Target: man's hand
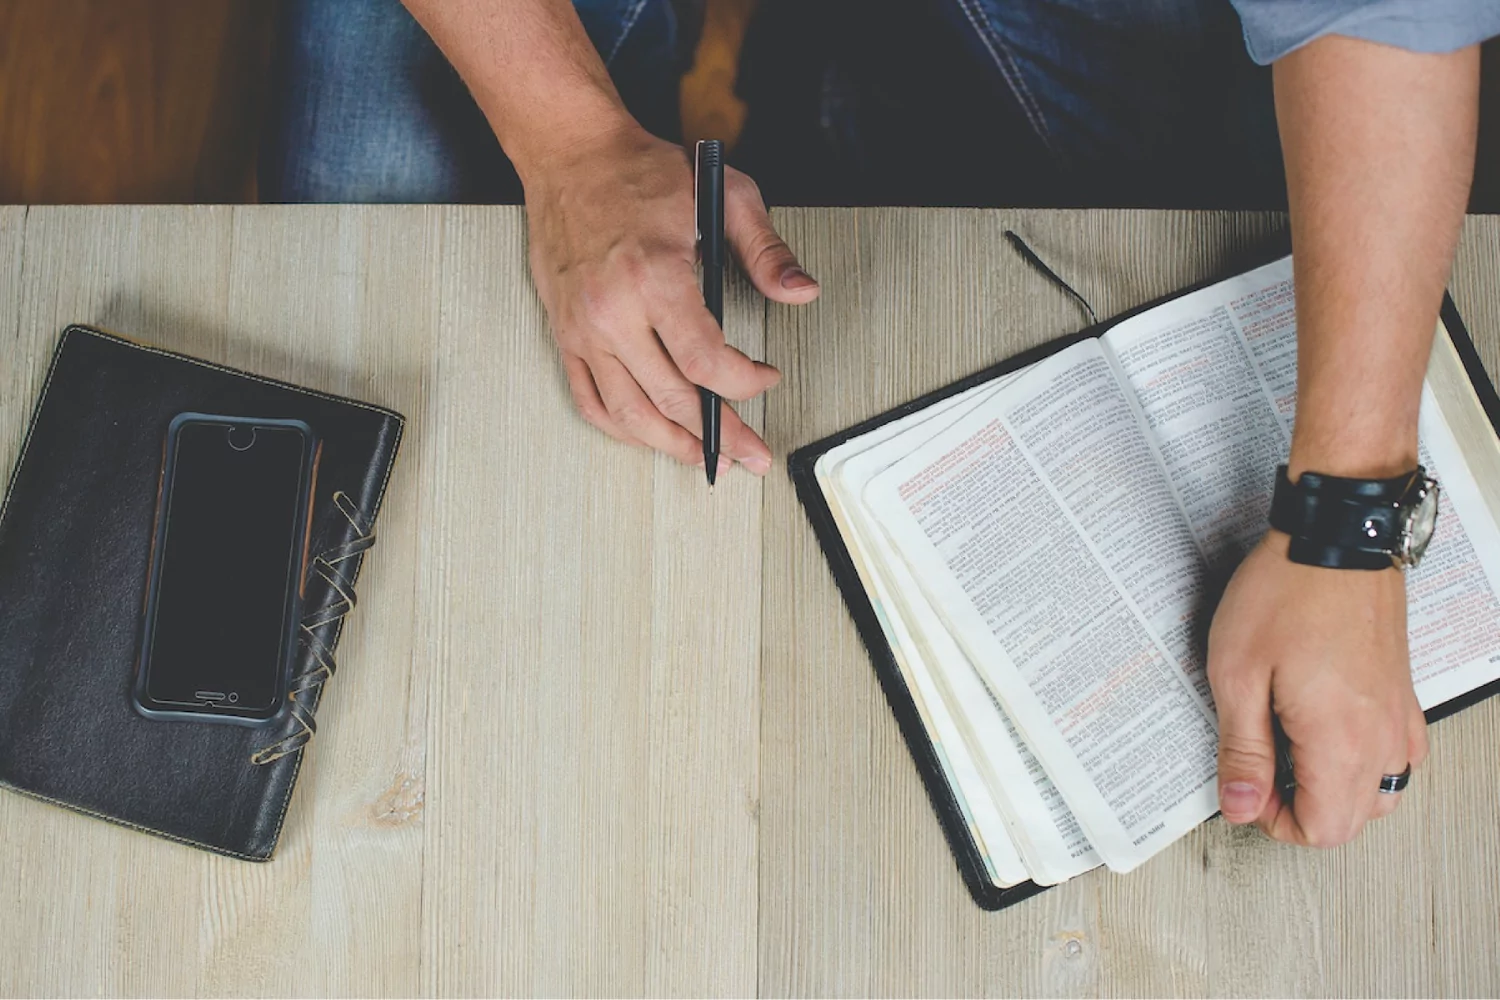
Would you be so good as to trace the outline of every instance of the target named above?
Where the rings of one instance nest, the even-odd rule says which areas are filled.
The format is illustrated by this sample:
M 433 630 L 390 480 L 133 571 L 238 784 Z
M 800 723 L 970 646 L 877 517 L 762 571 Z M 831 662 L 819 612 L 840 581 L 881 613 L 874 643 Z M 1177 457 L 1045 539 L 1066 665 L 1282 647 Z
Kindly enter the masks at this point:
M 532 273 L 556 335 L 574 400 L 587 419 L 616 438 L 657 448 L 688 464 L 702 464 L 700 385 L 731 399 L 749 399 L 775 384 L 780 374 L 729 347 L 702 300 L 697 275 L 692 167 L 681 148 L 651 137 L 631 117 L 569 0 L 403 0 L 464 79 L 522 180 L 528 208 Z M 759 292 L 780 303 L 806 303 L 820 291 L 772 228 L 759 192 L 747 176 L 728 168 L 725 195 L 726 234 L 731 250 Z M 764 442 L 727 407 L 721 425 L 721 455 L 763 475 L 772 458 Z
M 1230 823 L 1255 823 L 1276 840 L 1312 846 L 1332 846 L 1353 840 L 1367 821 L 1395 810 L 1401 795 L 1378 792 L 1380 777 L 1420 764 L 1427 754 L 1426 724 L 1413 690 L 1408 659 L 1404 579 L 1397 569 L 1374 571 L 1329 569 L 1296 564 L 1287 559 L 1287 535 L 1272 530 L 1238 567 L 1217 610 L 1210 633 L 1208 670 L 1220 720 L 1219 784 L 1221 811 Z M 1297 787 L 1289 804 L 1275 787 L 1275 750 L 1272 733 L 1273 709 L 1291 743 Z
M 751 399 L 777 383 L 780 373 L 727 345 L 723 333 L 704 304 L 696 272 L 694 195 L 691 165 L 680 147 L 660 140 L 632 125 L 553 157 L 546 170 L 532 170 L 527 192 L 533 278 L 550 317 L 576 406 L 591 423 L 622 441 L 650 446 L 688 464 L 702 464 L 701 411 L 697 385 L 730 399 Z M 757 289 L 776 302 L 805 303 L 817 297 L 820 289 L 773 230 L 757 187 L 745 174 L 727 168 L 725 200 L 726 234 L 731 250 Z M 721 428 L 721 472 L 732 458 L 759 475 L 771 469 L 771 453 L 763 440 L 726 407 Z

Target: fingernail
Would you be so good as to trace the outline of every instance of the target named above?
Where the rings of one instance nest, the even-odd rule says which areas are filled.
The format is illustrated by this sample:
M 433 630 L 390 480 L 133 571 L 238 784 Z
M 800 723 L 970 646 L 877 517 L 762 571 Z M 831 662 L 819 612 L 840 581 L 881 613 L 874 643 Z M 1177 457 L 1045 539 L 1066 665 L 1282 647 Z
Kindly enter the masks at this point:
M 800 266 L 792 266 L 783 272 L 780 279 L 781 287 L 788 290 L 800 290 L 812 287 L 817 287 L 818 282 Z
M 1222 787 L 1220 794 L 1221 809 L 1226 819 L 1232 822 L 1247 822 L 1256 818 L 1254 811 L 1259 802 L 1259 792 L 1253 784 L 1237 781 L 1228 783 Z
M 752 472 L 758 475 L 764 475 L 770 471 L 771 465 L 771 460 L 767 457 L 759 455 L 751 455 L 741 460 L 742 464 Z
M 732 466 L 732 461 L 726 456 L 720 455 L 717 464 L 717 475 L 724 475 Z

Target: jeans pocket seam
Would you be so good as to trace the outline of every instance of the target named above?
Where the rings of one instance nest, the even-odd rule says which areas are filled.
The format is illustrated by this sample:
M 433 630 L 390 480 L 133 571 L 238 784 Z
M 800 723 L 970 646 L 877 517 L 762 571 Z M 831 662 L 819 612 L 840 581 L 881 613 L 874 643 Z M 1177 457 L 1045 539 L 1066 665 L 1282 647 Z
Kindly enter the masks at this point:
M 634 0 L 627 9 L 621 23 L 620 31 L 604 60 L 606 68 L 610 68 L 626 40 L 636 25 L 646 5 L 649 0 Z
M 1054 144 L 1042 109 L 1027 85 L 1012 52 L 1002 37 L 998 33 L 988 29 L 982 20 L 982 14 L 976 8 L 976 0 L 958 0 L 958 4 L 1014 97 L 1020 105 L 1030 125 L 1046 147 L 1055 157 L 1060 155 Z

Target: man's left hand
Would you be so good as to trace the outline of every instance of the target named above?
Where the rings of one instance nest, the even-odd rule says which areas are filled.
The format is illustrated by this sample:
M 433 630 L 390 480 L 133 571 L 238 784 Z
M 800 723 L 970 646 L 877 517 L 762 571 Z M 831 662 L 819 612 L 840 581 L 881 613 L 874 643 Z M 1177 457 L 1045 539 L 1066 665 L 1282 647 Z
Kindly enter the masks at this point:
M 1392 813 L 1402 796 L 1379 792 L 1380 777 L 1420 764 L 1427 754 L 1425 721 L 1415 695 L 1409 670 L 1404 579 L 1400 571 L 1330 569 L 1292 563 L 1287 557 L 1288 536 L 1271 530 L 1238 567 L 1217 610 L 1210 633 L 1208 671 L 1220 720 L 1219 785 L 1221 811 L 1232 824 L 1255 822 L 1275 840 L 1312 846 L 1334 846 L 1354 839 L 1368 820 Z M 1290 741 L 1297 788 L 1288 803 L 1275 786 L 1276 754 L 1272 732 L 1273 709 Z

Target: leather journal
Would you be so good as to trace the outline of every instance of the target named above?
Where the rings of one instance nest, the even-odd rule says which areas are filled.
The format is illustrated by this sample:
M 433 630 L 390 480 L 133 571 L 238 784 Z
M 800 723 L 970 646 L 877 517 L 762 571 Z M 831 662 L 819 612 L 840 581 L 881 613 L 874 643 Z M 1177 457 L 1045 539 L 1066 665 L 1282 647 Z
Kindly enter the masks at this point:
M 986 910 L 1005 907 L 1098 866 L 1127 873 L 1217 812 L 1217 720 L 1205 670 L 1207 628 L 1220 587 L 1264 530 L 1278 461 L 1284 461 L 1295 407 L 1296 339 L 1291 260 L 1285 258 L 1167 299 L 1028 352 L 794 452 L 788 470 L 971 894 Z M 1422 459 L 1443 485 L 1443 507 L 1428 555 L 1406 577 L 1413 686 L 1431 722 L 1500 692 L 1500 401 L 1451 300 L 1443 307 L 1427 375 L 1420 428 Z
M 308 741 L 322 687 L 334 669 L 333 655 L 392 470 L 405 420 L 388 409 L 235 370 L 81 326 L 69 326 L 61 336 L 0 511 L 0 786 L 162 837 L 237 858 L 264 862 L 274 854 Z M 131 704 L 166 433 L 175 415 L 197 411 L 299 420 L 315 430 L 321 451 L 310 507 L 307 566 L 287 710 L 267 725 L 254 727 L 147 719 Z

